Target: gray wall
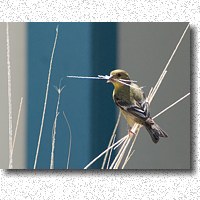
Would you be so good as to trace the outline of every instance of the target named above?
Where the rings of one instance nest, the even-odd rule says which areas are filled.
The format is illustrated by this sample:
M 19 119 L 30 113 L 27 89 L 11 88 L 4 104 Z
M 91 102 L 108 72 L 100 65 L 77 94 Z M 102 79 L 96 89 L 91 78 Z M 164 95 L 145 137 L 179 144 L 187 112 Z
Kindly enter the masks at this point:
M 121 23 L 119 27 L 119 35 L 118 68 L 123 68 L 129 72 L 133 80 L 137 80 L 140 86 L 146 86 L 143 90 L 147 93 L 151 87 L 155 84 L 172 53 L 187 24 L 188 23 Z M 142 128 L 136 141 L 135 147 L 134 149 L 136 150 L 126 168 L 129 169 L 183 169 L 190 168 L 190 96 L 157 118 L 156 121 L 168 134 L 169 138 L 160 140 L 158 144 L 154 144 L 151 140 L 146 130 Z M 170 65 L 166 76 L 151 105 L 151 115 L 153 116 L 178 99 L 190 91 L 190 31 L 188 30 Z M 120 125 L 120 137 L 126 134 L 127 127 L 124 118 Z

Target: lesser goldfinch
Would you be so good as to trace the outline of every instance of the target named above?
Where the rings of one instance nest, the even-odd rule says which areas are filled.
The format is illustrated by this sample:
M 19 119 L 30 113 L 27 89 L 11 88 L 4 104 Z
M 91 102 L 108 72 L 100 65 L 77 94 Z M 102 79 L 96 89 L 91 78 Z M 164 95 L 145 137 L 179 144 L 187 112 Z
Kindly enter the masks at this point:
M 143 125 L 149 133 L 154 143 L 156 143 L 159 141 L 159 137 L 168 137 L 165 131 L 162 130 L 154 121 L 150 116 L 149 108 L 149 104 L 146 100 L 143 90 L 137 85 L 131 81 L 129 75 L 126 71 L 119 69 L 111 72 L 109 78 L 107 82 L 111 82 L 114 86 L 113 95 L 113 99 L 115 103 L 120 109 L 128 124 L 131 127 L 136 123 Z

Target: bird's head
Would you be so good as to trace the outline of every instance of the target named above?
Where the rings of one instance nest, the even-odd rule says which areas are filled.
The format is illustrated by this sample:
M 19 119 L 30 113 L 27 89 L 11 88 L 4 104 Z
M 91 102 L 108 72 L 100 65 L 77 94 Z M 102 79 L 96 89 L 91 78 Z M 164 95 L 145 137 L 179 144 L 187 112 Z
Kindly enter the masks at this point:
M 120 80 L 121 78 L 122 82 L 124 81 L 122 80 L 130 80 L 129 74 L 125 71 L 120 69 L 116 69 L 118 70 L 111 71 L 110 76 L 107 82 L 108 83 L 112 83 L 115 87 L 119 87 L 123 86 L 123 83 L 122 83 L 121 83 L 116 80 Z

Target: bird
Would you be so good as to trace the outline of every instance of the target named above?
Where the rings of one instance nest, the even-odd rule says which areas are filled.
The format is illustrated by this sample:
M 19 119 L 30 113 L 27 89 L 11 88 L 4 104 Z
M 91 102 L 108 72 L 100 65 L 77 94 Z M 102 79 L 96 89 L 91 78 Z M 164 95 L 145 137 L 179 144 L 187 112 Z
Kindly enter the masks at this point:
M 136 123 L 137 123 L 144 126 L 150 135 L 153 142 L 156 143 L 158 142 L 160 137 L 167 138 L 168 136 L 166 132 L 160 128 L 160 126 L 152 119 L 150 115 L 149 104 L 141 87 L 140 87 L 131 80 L 129 75 L 126 71 L 121 69 L 116 69 L 118 70 L 111 71 L 107 83 L 112 83 L 114 87 L 113 94 L 113 99 L 115 103 L 120 109 L 123 115 L 126 120 L 128 125 L 132 128 L 132 126 Z

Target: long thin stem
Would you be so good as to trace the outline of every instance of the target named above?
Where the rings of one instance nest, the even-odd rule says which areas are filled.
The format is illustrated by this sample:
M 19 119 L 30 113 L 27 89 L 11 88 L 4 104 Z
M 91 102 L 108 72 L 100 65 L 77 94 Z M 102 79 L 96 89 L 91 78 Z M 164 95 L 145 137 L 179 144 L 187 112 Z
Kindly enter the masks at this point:
M 129 149 L 128 153 L 122 166 L 122 170 L 124 168 L 128 161 L 131 155 L 130 155 L 133 148 L 136 140 L 139 133 L 139 131 L 141 127 L 141 125 L 135 123 L 131 130 L 132 133 L 133 131 L 134 135 L 134 136 L 132 144 L 130 148 Z
M 156 118 L 165 112 L 169 109 L 171 108 L 184 99 L 191 94 L 189 93 L 188 93 L 176 101 L 166 108 L 164 109 L 153 117 L 154 120 Z
M 84 169 L 86 169 L 91 166 L 95 161 L 96 163 L 96 159 L 97 160 L 102 156 L 108 151 L 116 145 L 123 140 L 124 140 L 128 139 L 126 138 L 130 136 L 127 135 L 125 136 L 112 145 L 100 154 L 89 163 Z
M 136 140 L 140 129 L 140 128 L 139 126 L 135 133 L 132 144 L 126 157 L 124 162 L 122 166 L 122 168 L 123 170 L 125 166 L 128 162 L 130 158 L 134 151 L 135 150 L 132 150 L 134 146 Z
M 126 136 L 128 136 L 123 142 L 123 144 L 117 154 L 110 167 L 109 168 L 109 169 L 113 169 L 113 168 L 119 157 L 123 150 L 126 145 L 126 144 L 129 139 L 129 135 Z
M 133 150 L 124 162 L 123 166 L 122 167 L 123 170 L 125 166 L 128 162 L 132 156 L 135 151 L 136 150 Z
M 149 97 L 152 95 L 153 87 L 151 87 L 149 91 L 148 96 Z M 149 102 L 149 101 L 148 100 L 148 102 Z
M 121 115 L 121 111 L 119 111 L 119 112 L 116 124 L 115 125 L 112 135 L 109 142 L 108 147 L 110 147 L 114 138 L 116 134 L 117 129 L 120 121 Z M 108 155 L 109 152 L 107 152 L 104 157 L 103 163 L 101 169 L 105 169 L 104 168 Z
M 22 105 L 23 101 L 23 97 L 21 97 L 21 99 L 18 112 L 17 120 L 15 130 L 13 142 L 12 147 L 12 157 L 13 155 L 15 144 L 17 133 L 18 127 L 20 116 Z
M 120 155 L 119 158 L 113 168 L 114 169 L 118 169 L 120 165 L 120 164 L 122 161 L 124 155 L 126 151 L 131 140 L 133 136 L 132 135 L 130 136 L 129 137 L 123 149 L 123 150 Z
M 148 97 L 148 99 L 149 105 L 151 103 L 160 86 L 167 72 L 167 71 L 164 70 L 160 76 L 157 82 L 152 91 Z
M 56 109 L 55 118 L 53 126 L 52 139 L 52 147 L 51 156 L 50 169 L 54 169 L 54 158 L 55 144 L 56 132 L 57 120 L 59 113 L 59 107 L 60 103 L 61 93 L 64 87 L 62 89 L 61 87 L 61 83 L 62 79 L 61 79 L 59 84 L 59 88 L 55 87 L 55 88 L 58 93 L 58 97 Z
M 151 93 L 151 95 L 149 97 L 149 102 L 150 104 L 153 99 L 155 95 L 163 80 L 167 72 L 167 69 L 169 65 L 177 50 L 179 46 L 182 41 L 182 40 L 185 35 L 185 34 L 189 27 L 189 24 L 188 24 L 183 33 L 176 46 L 167 63 L 160 76 L 160 77 L 157 82 Z
M 52 66 L 54 55 L 54 53 L 56 46 L 58 35 L 58 26 L 56 29 L 56 34 L 55 38 L 52 52 L 50 61 L 50 65 L 49 70 L 47 82 L 46 91 L 44 104 L 42 117 L 40 129 L 38 141 L 36 153 L 34 164 L 34 169 L 36 169 L 37 162 L 38 158 L 38 154 L 39 152 L 41 139 L 43 128 L 44 123 L 44 119 L 46 111 L 46 107 L 48 98 L 48 94 L 50 81 L 51 76 Z
M 55 144 L 56 129 L 56 127 L 57 119 L 59 114 L 57 111 L 54 121 L 52 131 L 52 145 L 51 156 L 50 165 L 50 169 L 54 169 L 54 158 Z
M 96 80 L 107 79 L 102 77 L 104 76 L 101 77 L 103 78 L 98 77 L 94 77 L 82 76 L 66 76 L 67 78 L 71 78 L 84 79 L 98 79 Z
M 112 148 L 109 153 L 107 164 L 106 169 L 109 169 L 110 162 L 113 149 L 114 148 Z M 116 133 L 113 139 L 112 144 L 113 145 L 114 144 L 116 137 Z
M 114 147 L 112 148 L 115 150 L 125 141 L 122 141 L 119 143 Z
M 10 48 L 9 31 L 9 25 L 10 24 L 6 23 L 6 30 L 7 46 L 7 62 L 8 78 L 8 114 L 9 130 L 9 169 L 12 169 L 13 167 L 12 149 L 13 145 L 13 138 L 12 121 L 12 94 L 11 85 L 12 87 L 11 80 L 11 72 L 10 55 Z
M 69 143 L 68 154 L 67 165 L 67 169 L 69 169 L 69 165 L 71 152 L 71 148 L 72 138 L 72 133 L 70 125 L 68 120 L 63 110 L 63 113 L 64 117 L 69 129 L 70 136 Z
M 183 33 L 180 39 L 179 40 L 179 41 L 176 46 L 168 61 L 165 67 L 164 71 L 166 71 L 171 61 L 177 50 L 179 46 L 182 41 L 182 40 L 185 35 L 185 34 L 189 27 L 189 25 L 190 27 L 189 22 Z

